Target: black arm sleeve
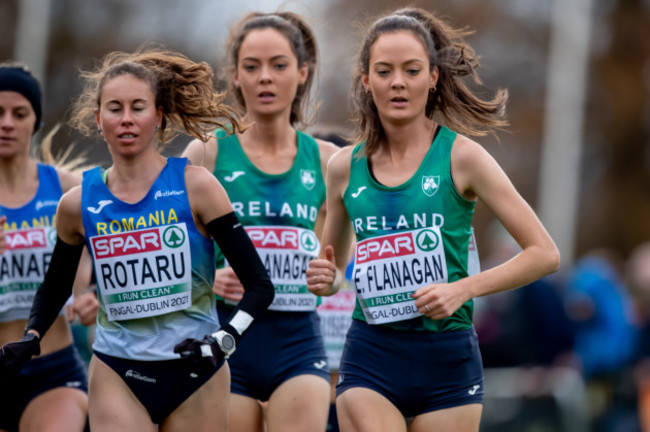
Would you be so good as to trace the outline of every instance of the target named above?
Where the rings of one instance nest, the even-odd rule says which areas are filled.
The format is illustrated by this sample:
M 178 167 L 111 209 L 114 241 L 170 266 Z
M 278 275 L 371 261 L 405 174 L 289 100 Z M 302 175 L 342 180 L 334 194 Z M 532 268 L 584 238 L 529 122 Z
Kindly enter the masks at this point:
M 273 300 L 274 296 L 274 289 L 267 272 L 252 242 L 234 212 L 232 212 L 213 220 L 206 225 L 206 229 L 213 237 L 244 287 L 245 292 L 237 308 L 246 312 L 256 319 L 266 310 Z
M 35 295 L 26 329 L 32 329 L 38 331 L 41 339 L 54 321 L 72 293 L 72 289 L 84 244 L 76 245 L 69 245 L 57 237 L 52 257 L 43 282 L 38 289 Z

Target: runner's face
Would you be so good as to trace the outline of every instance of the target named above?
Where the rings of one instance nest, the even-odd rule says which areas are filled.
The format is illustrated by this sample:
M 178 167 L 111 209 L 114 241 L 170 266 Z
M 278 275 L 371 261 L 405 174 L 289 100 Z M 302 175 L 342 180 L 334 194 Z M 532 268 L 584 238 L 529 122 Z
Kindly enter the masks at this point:
M 18 92 L 10 91 L 0 91 L 0 158 L 9 158 L 20 154 L 29 155 L 29 149 L 35 125 L 36 116 L 32 107 L 28 99 Z
M 247 113 L 255 115 L 275 115 L 289 113 L 299 85 L 304 83 L 307 77 L 308 71 L 307 65 L 299 66 L 295 55 L 287 38 L 275 29 L 267 28 L 252 31 L 245 37 L 239 51 L 238 62 L 234 77 L 235 85 L 240 87 L 246 104 Z
M 118 155 L 126 157 L 131 157 L 139 154 L 153 145 L 156 129 L 162 118 L 162 110 L 155 107 L 155 95 L 148 82 L 140 79 L 130 74 L 124 74 L 111 79 L 107 80 L 101 92 L 99 109 L 96 113 L 97 123 L 114 157 Z
M 369 75 L 363 75 L 363 82 L 366 89 L 370 90 L 382 122 L 389 122 L 398 124 L 425 115 L 425 109 L 430 89 L 435 83 L 437 79 L 437 69 L 430 70 L 428 55 L 422 42 L 409 31 L 399 31 L 380 35 L 370 48 L 369 65 Z

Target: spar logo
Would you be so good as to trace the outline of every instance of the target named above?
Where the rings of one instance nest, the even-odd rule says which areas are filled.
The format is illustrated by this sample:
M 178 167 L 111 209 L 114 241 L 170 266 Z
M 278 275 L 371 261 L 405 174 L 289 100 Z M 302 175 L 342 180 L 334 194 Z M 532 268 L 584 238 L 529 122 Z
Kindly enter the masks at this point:
M 308 252 L 313 252 L 317 249 L 318 245 L 318 241 L 314 232 L 305 230 L 300 236 L 300 242 L 303 249 Z
M 356 250 L 356 263 L 362 263 L 373 260 L 378 260 L 399 257 L 414 254 L 419 250 L 425 252 L 430 252 L 435 250 L 440 243 L 440 238 L 438 233 L 430 229 L 424 229 L 414 232 L 409 232 L 364 240 L 359 243 Z
M 177 248 L 185 243 L 185 232 L 177 226 L 171 226 L 164 230 L 163 236 L 163 240 L 166 246 L 170 248 Z
M 419 249 L 425 252 L 429 252 L 436 249 L 440 241 L 439 235 L 435 231 L 428 229 L 424 229 L 417 234 L 416 239 L 416 244 Z
M 275 227 L 246 227 L 246 230 L 256 248 L 264 248 L 283 249 L 298 250 L 300 245 L 299 241 L 300 241 L 297 229 L 293 228 Z
M 140 253 L 158 251 L 162 249 L 161 242 L 160 233 L 158 229 L 147 229 L 105 236 L 98 236 L 91 238 L 94 253 L 96 258 L 108 258 Z
M 380 237 L 364 240 L 359 243 L 356 249 L 356 263 L 363 263 L 372 260 L 377 260 L 398 257 L 413 254 L 415 251 L 413 237 L 411 233 L 394 234 L 396 235 Z
M 39 248 L 48 247 L 48 237 L 45 229 L 41 228 L 37 228 L 35 229 L 30 229 L 7 232 L 5 234 L 8 249 L 12 250 Z M 56 238 L 56 230 L 51 230 L 49 241 L 52 245 Z M 52 234 L 54 235 L 54 239 L 52 239 Z

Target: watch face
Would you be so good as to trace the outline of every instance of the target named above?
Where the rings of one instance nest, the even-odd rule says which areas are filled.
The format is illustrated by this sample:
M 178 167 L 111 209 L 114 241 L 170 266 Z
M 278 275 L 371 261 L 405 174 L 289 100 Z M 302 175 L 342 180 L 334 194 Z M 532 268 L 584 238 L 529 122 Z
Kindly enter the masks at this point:
M 229 334 L 225 333 L 227 334 L 224 334 L 221 340 L 222 345 L 223 349 L 228 350 L 232 350 L 235 346 L 235 341 L 233 336 Z

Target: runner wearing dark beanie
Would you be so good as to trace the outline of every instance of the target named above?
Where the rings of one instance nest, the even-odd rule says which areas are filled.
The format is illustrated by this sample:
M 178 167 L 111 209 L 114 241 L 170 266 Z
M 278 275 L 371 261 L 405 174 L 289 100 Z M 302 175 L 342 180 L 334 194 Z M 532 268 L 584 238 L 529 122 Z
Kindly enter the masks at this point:
M 25 68 L 20 66 L 0 67 L 0 91 L 13 91 L 22 94 L 31 104 L 36 116 L 36 121 L 34 129 L 34 134 L 38 131 L 42 124 L 42 95 L 39 83 L 33 75 Z

